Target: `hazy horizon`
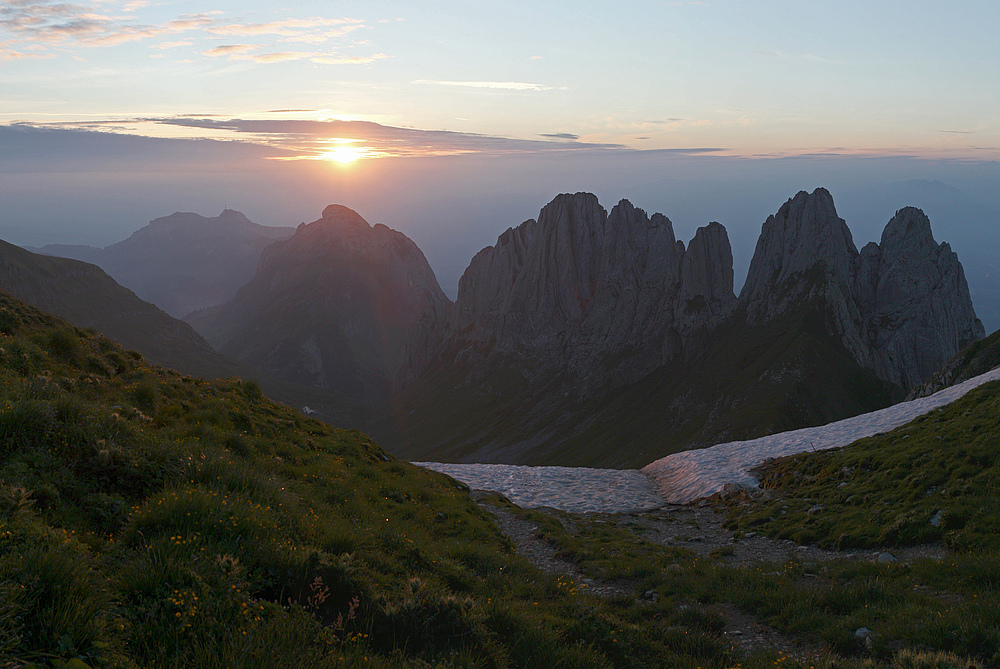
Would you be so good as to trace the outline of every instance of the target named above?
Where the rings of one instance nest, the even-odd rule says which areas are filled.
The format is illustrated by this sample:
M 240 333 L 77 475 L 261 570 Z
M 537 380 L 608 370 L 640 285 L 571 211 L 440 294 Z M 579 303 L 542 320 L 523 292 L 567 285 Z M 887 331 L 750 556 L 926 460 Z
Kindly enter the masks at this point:
M 895 210 L 910 205 L 926 209 L 937 240 L 951 243 L 967 268 L 975 301 L 1000 315 L 1000 297 L 983 297 L 1000 265 L 1000 154 L 998 13 L 987 2 L 811 5 L 784 0 L 764 6 L 747 2 L 511 3 L 487 7 L 447 1 L 329 4 L 309 1 L 282 8 L 265 3 L 154 3 L 143 0 L 88 0 L 72 5 L 48 0 L 21 0 L 0 5 L 0 238 L 22 245 L 73 244 L 104 246 L 124 239 L 151 220 L 181 210 L 213 216 L 230 206 L 261 225 L 284 226 L 315 220 L 328 203 L 342 204 L 410 236 L 423 250 L 446 292 L 454 298 L 459 277 L 473 254 L 530 217 L 560 192 L 593 191 L 608 210 L 620 199 L 671 218 L 677 238 L 688 242 L 698 227 L 715 220 L 726 226 L 733 244 L 737 291 L 742 283 L 762 222 L 797 191 L 829 188 L 859 247 L 877 238 Z

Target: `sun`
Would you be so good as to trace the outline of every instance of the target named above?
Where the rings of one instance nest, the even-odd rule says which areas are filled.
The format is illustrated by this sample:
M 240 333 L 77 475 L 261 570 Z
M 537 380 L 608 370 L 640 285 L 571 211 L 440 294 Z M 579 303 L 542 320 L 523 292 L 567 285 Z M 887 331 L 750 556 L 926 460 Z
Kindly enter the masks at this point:
M 367 155 L 363 148 L 344 145 L 340 145 L 328 151 L 323 153 L 319 157 L 324 160 L 344 164 L 352 163 Z

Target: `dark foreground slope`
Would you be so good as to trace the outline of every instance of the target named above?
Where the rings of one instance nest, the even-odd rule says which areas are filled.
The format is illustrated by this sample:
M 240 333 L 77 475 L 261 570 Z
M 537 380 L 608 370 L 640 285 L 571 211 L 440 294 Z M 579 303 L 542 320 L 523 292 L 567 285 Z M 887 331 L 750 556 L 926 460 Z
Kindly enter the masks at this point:
M 269 396 L 299 408 L 307 406 L 325 420 L 343 425 L 357 426 L 361 423 L 363 412 L 356 401 L 328 389 L 304 387 L 271 377 L 248 365 L 219 354 L 188 324 L 172 317 L 157 307 L 137 297 L 132 291 L 122 287 L 97 266 L 72 259 L 35 254 L 0 240 L 0 289 L 36 307 L 58 315 L 79 327 L 95 329 L 128 349 L 136 350 L 152 363 L 204 378 L 241 377 L 259 382 Z
M 580 573 L 622 594 L 608 601 L 588 594 L 581 578 L 543 574 L 521 558 L 462 487 L 446 477 L 395 460 L 359 432 L 334 429 L 264 399 L 255 385 L 234 380 L 207 382 L 153 367 L 109 341 L 0 294 L 0 667 L 298 667 L 681 667 L 770 669 L 981 666 L 998 658 L 996 557 L 991 553 L 899 566 L 863 562 L 737 567 L 726 564 L 724 553 L 699 560 L 682 548 L 658 545 L 602 518 L 531 516 L 534 525 Z M 809 655 L 736 651 L 724 633 L 733 611 L 802 640 Z M 933 439 L 936 424 L 927 421 L 912 430 L 913 439 Z M 876 631 L 872 644 L 854 635 L 862 624 Z M 969 492 L 948 488 L 953 500 Z
M 446 661 L 465 666 L 528 666 L 540 652 L 552 663 L 569 660 L 599 667 L 601 653 L 563 640 L 594 635 L 574 628 L 581 613 L 608 630 L 623 627 L 612 611 L 572 593 L 568 583 L 543 575 L 515 556 L 489 520 L 454 480 L 393 460 L 361 433 L 334 429 L 265 400 L 256 386 L 236 380 L 207 382 L 152 368 L 105 338 L 78 329 L 5 296 L 0 296 L 0 601 L 0 666 L 77 657 L 91 666 L 154 667 L 426 666 Z M 669 650 L 651 638 L 633 651 L 650 662 Z M 707 659 L 723 650 L 706 637 Z

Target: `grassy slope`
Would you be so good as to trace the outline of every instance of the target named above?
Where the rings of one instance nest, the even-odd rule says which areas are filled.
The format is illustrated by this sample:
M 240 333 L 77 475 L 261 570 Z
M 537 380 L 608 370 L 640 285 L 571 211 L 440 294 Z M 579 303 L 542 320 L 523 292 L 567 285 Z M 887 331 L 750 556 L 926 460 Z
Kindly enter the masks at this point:
M 142 359 L 100 336 L 74 327 L 0 294 L 0 644 L 0 667 L 79 659 L 92 666 L 147 667 L 432 666 L 445 661 L 451 666 L 725 666 L 730 656 L 723 643 L 695 625 L 664 636 L 671 617 L 635 623 L 627 603 L 607 604 L 576 593 L 573 582 L 542 574 L 516 556 L 489 519 L 452 479 L 392 459 L 360 432 L 333 429 L 266 400 L 256 385 L 235 380 L 207 382 L 144 365 Z
M 762 467 L 758 473 L 764 488 L 773 488 L 779 498 L 766 502 L 755 502 L 733 522 L 734 528 L 833 547 L 876 547 L 942 542 L 955 550 L 1000 550 L 1000 509 L 996 507 L 1000 486 L 1000 381 L 977 388 L 961 399 L 889 433 L 864 439 L 842 449 L 781 459 Z M 807 511 L 819 504 L 824 508 L 811 514 Z
M 661 597 L 649 614 L 690 606 L 690 615 L 708 616 L 701 624 L 710 625 L 713 606 L 735 606 L 787 634 L 820 643 L 829 654 L 816 665 L 844 666 L 844 658 L 864 656 L 872 667 L 886 661 L 896 667 L 1000 667 L 1000 512 L 995 508 L 1000 489 L 1000 381 L 980 387 L 953 404 L 887 434 L 864 439 L 842 449 L 799 455 L 774 461 L 758 470 L 767 495 L 731 497 L 717 504 L 716 512 L 726 512 L 735 542 L 748 531 L 790 541 L 787 562 L 734 567 L 724 565 L 725 549 L 714 559 L 670 562 L 669 551 L 644 540 L 641 532 L 630 532 L 607 522 L 588 523 L 574 536 L 551 518 L 530 510 L 523 512 L 538 523 L 544 535 L 590 576 L 632 579 Z M 870 549 L 872 558 L 880 552 L 917 544 L 943 545 L 953 552 L 945 559 L 882 564 L 864 558 L 823 563 L 804 561 L 794 549 L 795 542 L 834 548 Z M 862 627 L 873 631 L 870 643 L 854 634 Z
M 909 565 L 788 563 L 737 568 L 648 542 L 624 525 L 576 516 L 572 533 L 553 516 L 513 509 L 534 519 L 541 533 L 590 577 L 625 579 L 637 596 L 605 602 L 585 595 L 574 580 L 542 574 L 516 556 L 490 520 L 452 479 L 393 460 L 361 433 L 332 429 L 266 400 L 255 385 L 234 380 L 206 382 L 152 367 L 111 342 L 0 295 L 0 666 L 216 667 L 427 666 L 540 667 L 869 668 L 941 669 L 1000 664 L 1000 560 L 993 549 L 960 553 L 943 563 L 923 561 Z M 773 652 L 744 658 L 727 647 L 719 605 L 735 606 L 794 636 L 820 643 L 836 654 L 804 663 Z M 995 435 L 998 390 L 994 384 L 953 409 L 965 427 L 990 417 L 976 432 Z M 994 546 L 995 525 L 968 522 L 961 546 Z M 953 491 L 948 500 L 984 501 L 993 485 L 985 480 Z M 910 441 L 938 444 L 936 416 L 910 427 Z M 862 625 L 877 633 L 870 648 L 853 634 Z M 895 436 L 870 443 L 869 452 L 883 451 Z M 929 469 L 910 457 L 913 474 Z
M 640 467 L 663 456 L 689 448 L 821 424 L 884 407 L 903 394 L 859 367 L 839 342 L 829 335 L 822 309 L 805 307 L 760 327 L 748 328 L 739 313 L 704 343 L 705 353 L 692 360 L 676 360 L 637 383 L 616 390 L 596 400 L 577 402 L 566 396 L 558 378 L 545 387 L 531 387 L 523 376 L 501 362 L 471 388 L 466 380 L 471 371 L 462 365 L 438 364 L 398 397 L 393 418 L 383 423 L 384 443 L 407 459 L 455 461 L 471 455 L 480 457 L 499 444 L 508 445 L 520 464 L 614 467 Z
M 935 374 L 925 383 L 911 391 L 910 397 L 921 397 L 930 395 L 945 387 L 957 384 L 986 372 L 1000 365 L 1000 330 L 989 336 L 970 345 L 956 355 L 951 361 Z

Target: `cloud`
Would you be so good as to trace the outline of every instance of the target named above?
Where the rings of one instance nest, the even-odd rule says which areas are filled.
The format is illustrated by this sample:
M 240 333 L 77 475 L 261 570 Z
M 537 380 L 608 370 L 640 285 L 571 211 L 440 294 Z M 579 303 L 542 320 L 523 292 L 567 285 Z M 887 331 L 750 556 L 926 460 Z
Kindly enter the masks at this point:
M 542 133 L 538 136 L 545 137 L 550 139 L 563 140 L 575 140 L 580 139 L 578 135 L 562 132 L 564 133 Z
M 101 0 L 73 4 L 51 0 L 12 0 L 0 5 L 0 38 L 12 38 L 0 43 L 0 59 L 11 60 L 31 57 L 31 47 L 63 53 L 70 47 L 110 47 L 188 32 L 183 40 L 165 41 L 150 47 L 158 49 L 192 45 L 195 38 L 248 37 L 256 44 L 252 49 L 240 44 L 202 49 L 201 54 L 210 57 L 223 56 L 264 63 L 306 60 L 320 64 L 364 64 L 387 58 L 386 54 L 347 55 L 335 48 L 304 50 L 275 48 L 278 42 L 295 42 L 317 45 L 339 39 L 350 33 L 367 27 L 362 20 L 353 18 L 294 17 L 263 23 L 225 22 L 220 10 L 180 16 L 164 23 L 143 24 L 136 21 L 136 13 L 152 3 L 144 0 L 120 3 L 123 16 L 115 16 L 102 11 L 109 5 L 117 3 Z
M 259 45 L 247 44 L 234 44 L 230 45 L 223 45 L 201 52 L 203 55 L 211 57 L 230 56 L 244 54 L 257 48 Z
M 0 45 L 0 62 L 12 61 L 28 59 L 44 59 L 53 58 L 54 54 L 38 53 L 26 53 L 12 49 L 9 49 L 2 45 Z
M 450 155 L 478 153 L 490 155 L 588 150 L 626 149 L 620 144 L 579 142 L 576 136 L 565 133 L 549 135 L 552 139 L 520 139 L 442 130 L 424 130 L 384 125 L 368 121 L 350 121 L 336 120 L 324 121 L 269 119 L 223 119 L 191 116 L 149 119 L 145 121 L 209 131 L 215 136 L 219 136 L 219 131 L 225 131 L 276 147 L 297 152 L 299 158 L 313 158 L 329 150 L 330 143 L 349 141 L 363 145 L 371 155 L 388 156 Z
M 381 53 L 364 56 L 348 56 L 335 52 L 295 51 L 289 51 L 258 53 L 252 53 L 263 46 L 251 44 L 236 44 L 234 45 L 224 45 L 201 52 L 204 56 L 215 57 L 226 57 L 232 60 L 244 60 L 264 64 L 306 60 L 319 64 L 366 64 L 389 57 Z
M 306 33 L 321 34 L 328 37 L 336 37 L 366 27 L 363 21 L 349 18 L 328 19 L 320 17 L 313 17 L 306 19 L 298 19 L 292 18 L 265 23 L 215 25 L 206 30 L 211 34 L 227 36 L 249 36 L 272 35 L 287 37 L 297 37 Z M 328 30 L 319 30 L 326 27 Z
M 87 5 L 52 2 L 48 0 L 21 0 L 0 5 L 0 30 L 14 36 L 20 43 L 56 46 L 70 44 L 92 47 L 105 47 L 203 27 L 214 22 L 214 12 L 192 15 L 185 15 L 161 25 L 145 25 L 132 23 L 130 18 L 113 16 L 99 12 L 99 5 L 93 4 Z M 129 3 L 124 10 L 131 11 L 141 8 L 141 4 Z
M 163 42 L 159 44 L 154 45 L 153 44 L 151 48 L 163 50 L 175 48 L 185 46 L 189 46 L 193 45 L 193 42 L 189 40 L 180 40 L 178 41 L 173 41 Z
M 454 81 L 432 80 L 416 80 L 411 83 L 422 85 L 431 85 L 455 87 L 466 87 L 488 89 L 510 90 L 517 91 L 544 91 L 553 90 L 552 86 L 534 83 L 516 82 L 482 81 Z

